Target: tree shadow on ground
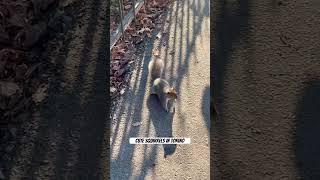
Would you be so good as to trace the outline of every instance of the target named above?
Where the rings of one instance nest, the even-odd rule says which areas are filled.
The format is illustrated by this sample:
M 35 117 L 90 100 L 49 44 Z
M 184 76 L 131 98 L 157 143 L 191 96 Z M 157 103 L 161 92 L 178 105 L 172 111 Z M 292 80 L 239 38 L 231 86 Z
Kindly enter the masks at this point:
M 207 86 L 204 91 L 203 93 L 202 102 L 202 110 L 203 118 L 205 121 L 208 132 L 210 133 L 210 86 Z
M 170 84 L 175 86 L 179 95 L 181 90 L 180 87 L 183 79 L 188 75 L 190 59 L 195 51 L 195 42 L 200 35 L 203 19 L 210 14 L 203 12 L 209 8 L 200 9 L 198 3 L 201 5 L 201 1 L 191 0 L 186 1 L 178 1 L 176 6 L 171 5 L 166 15 L 166 20 L 171 23 L 165 27 L 164 24 L 152 34 L 151 40 L 142 46 L 142 52 L 141 61 L 138 62 L 138 69 L 135 75 L 137 78 L 132 80 L 132 87 L 126 93 L 126 98 L 132 100 L 124 101 L 119 105 L 120 110 L 116 113 L 120 115 L 115 123 L 111 137 L 111 157 L 115 150 L 113 146 L 115 141 L 121 142 L 119 152 L 117 158 L 111 161 L 112 172 L 111 177 L 116 178 L 133 178 L 133 164 L 134 152 L 137 147 L 143 145 L 130 145 L 128 139 L 131 137 L 136 137 L 141 132 L 150 136 L 150 128 L 153 124 L 155 131 L 157 137 L 171 137 L 175 134 L 172 129 L 172 121 L 173 117 L 164 112 L 157 99 L 149 95 L 146 90 L 149 86 L 148 77 L 148 64 L 152 58 L 152 51 L 155 49 L 160 52 L 164 52 L 164 57 L 160 57 L 165 61 L 165 69 L 164 73 L 166 78 Z M 147 154 L 147 144 L 142 147 L 145 154 L 143 157 L 142 166 L 139 173 L 136 177 L 139 179 L 144 179 L 148 171 L 153 169 L 157 158 L 160 158 L 158 152 L 159 145 L 151 145 Z M 131 127 L 131 123 L 142 121 L 143 102 L 146 97 L 149 114 L 148 118 L 144 122 L 147 129 L 141 129 L 141 127 Z M 178 32 L 178 28 L 185 23 L 189 24 L 193 22 L 194 33 L 190 36 L 190 29 L 182 29 L 187 32 L 187 48 L 181 47 L 184 37 L 182 32 Z M 176 149 L 176 145 L 163 145 L 164 155 L 173 155 Z M 126 131 L 120 141 L 119 138 L 120 119 L 125 119 L 125 124 L 124 128 Z M 159 32 L 163 32 L 165 29 L 174 30 L 158 39 L 159 44 L 155 42 L 157 38 L 156 36 Z M 188 9 L 187 18 L 187 22 L 184 22 L 186 9 Z M 181 17 L 177 15 L 178 11 L 182 13 Z M 176 62 L 177 60 L 179 65 L 175 68 Z M 173 42 L 169 47 L 169 41 Z M 192 17 L 191 13 L 197 14 Z M 126 162 L 125 168 L 123 162 Z M 176 16 L 177 20 L 173 21 Z M 172 50 L 174 51 L 172 55 Z
M 56 56 L 55 62 L 59 65 L 62 70 L 61 74 L 57 73 L 58 77 L 55 81 L 50 84 L 47 100 L 40 112 L 40 116 L 39 129 L 34 140 L 34 145 L 31 154 L 30 165 L 25 165 L 25 172 L 20 172 L 22 177 L 33 179 L 38 178 L 39 173 L 45 173 L 41 176 L 48 176 L 54 179 L 101 179 L 102 175 L 100 159 L 101 152 L 107 148 L 102 146 L 106 129 L 106 125 L 109 114 L 107 107 L 109 101 L 107 83 L 109 78 L 106 74 L 109 65 L 108 58 L 108 41 L 105 39 L 109 31 L 106 25 L 107 19 L 100 20 L 101 14 L 106 13 L 105 9 L 101 9 L 101 7 L 107 7 L 105 2 L 98 0 L 87 1 L 89 9 L 85 9 L 89 12 L 89 22 L 83 34 L 76 34 L 81 44 L 80 51 L 75 54 L 79 57 L 79 62 L 74 64 L 74 68 L 67 69 L 67 64 L 78 60 L 68 54 L 74 49 L 71 42 L 74 39 L 68 39 L 64 45 L 63 49 Z M 74 71 L 73 82 L 67 82 L 68 76 Z M 69 83 L 66 88 L 61 89 L 60 82 L 65 82 Z M 77 29 L 75 22 L 70 27 L 71 31 Z M 25 149 L 21 149 L 19 154 L 24 154 Z M 15 172 L 13 170 L 10 174 L 14 176 Z M 41 172 L 42 169 L 48 169 L 45 172 Z M 92 38 L 96 35 L 97 39 Z M 97 35 L 99 30 L 101 34 Z M 73 58 L 72 60 L 67 58 Z
M 211 178 L 216 179 L 227 179 L 232 177 L 238 179 L 238 170 L 233 167 L 231 167 L 227 157 L 228 145 L 226 139 L 229 139 L 230 134 L 226 131 L 228 125 L 224 120 L 224 113 L 223 100 L 225 99 L 224 88 L 224 84 L 226 77 L 226 68 L 228 64 L 232 63 L 231 53 L 235 47 L 235 43 L 248 38 L 248 32 L 247 34 L 250 18 L 249 10 L 250 4 L 250 0 L 234 1 L 229 1 L 219 0 L 214 3 L 211 3 L 211 10 L 212 14 L 211 23 L 211 39 L 210 43 L 211 49 L 211 71 L 210 75 L 211 81 L 210 85 L 215 85 L 210 88 L 211 98 L 215 98 L 215 103 L 220 107 L 219 121 L 215 118 L 212 118 L 216 115 L 211 113 L 211 145 L 213 152 L 210 159 L 213 170 L 211 173 Z M 220 169 L 228 169 L 228 172 L 221 173 Z
M 175 137 L 173 136 L 172 127 L 174 113 L 167 113 L 161 105 L 156 96 L 150 95 L 147 100 L 147 104 L 150 114 L 149 118 L 154 126 L 156 133 L 156 137 Z M 175 152 L 176 146 L 177 145 L 171 144 L 167 145 L 163 145 L 164 153 L 164 157 L 171 155 Z
M 318 138 L 320 137 L 320 88 L 320 80 L 308 82 L 308 84 L 305 88 L 301 96 L 301 100 L 297 109 L 296 122 L 296 128 L 295 141 L 294 148 L 295 146 L 296 164 L 299 175 L 304 179 L 320 179 L 320 142 Z

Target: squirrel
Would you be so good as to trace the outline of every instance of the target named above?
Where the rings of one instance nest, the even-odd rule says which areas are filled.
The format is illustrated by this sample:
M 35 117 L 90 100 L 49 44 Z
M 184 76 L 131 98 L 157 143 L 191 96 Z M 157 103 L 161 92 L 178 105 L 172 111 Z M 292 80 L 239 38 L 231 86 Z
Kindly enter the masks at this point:
M 165 79 L 161 78 L 163 72 L 164 66 L 164 62 L 160 59 L 158 58 L 151 61 L 150 62 L 148 68 L 149 68 L 149 72 L 151 76 L 152 85 L 151 88 L 151 95 L 157 95 L 158 98 L 161 104 L 166 111 L 169 112 L 169 111 L 168 105 L 170 101 L 172 103 L 170 108 L 170 112 L 173 109 L 177 98 L 177 93 L 175 88 L 170 86 L 168 82 Z

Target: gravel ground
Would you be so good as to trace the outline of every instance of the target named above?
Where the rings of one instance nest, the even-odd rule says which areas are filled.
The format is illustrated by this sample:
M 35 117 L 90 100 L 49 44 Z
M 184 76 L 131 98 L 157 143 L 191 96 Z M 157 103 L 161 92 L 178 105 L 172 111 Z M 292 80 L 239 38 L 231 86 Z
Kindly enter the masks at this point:
M 319 89 L 320 75 L 320 36 L 319 32 L 320 24 L 320 2 L 313 0 L 285 1 L 286 0 L 254 1 L 246 0 L 242 1 L 226 0 L 213 3 L 211 30 L 213 38 L 211 42 L 212 52 L 212 63 L 215 77 L 214 95 L 221 109 L 220 120 L 214 120 L 212 132 L 212 148 L 211 165 L 213 169 L 212 174 L 213 179 L 320 179 L 320 144 L 317 138 L 320 132 L 319 113 L 320 93 Z

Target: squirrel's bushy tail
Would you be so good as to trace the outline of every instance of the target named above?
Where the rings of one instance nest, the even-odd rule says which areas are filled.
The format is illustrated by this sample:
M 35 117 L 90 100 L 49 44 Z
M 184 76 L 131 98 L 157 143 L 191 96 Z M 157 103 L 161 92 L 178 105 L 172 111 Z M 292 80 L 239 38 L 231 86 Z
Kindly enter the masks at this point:
M 151 61 L 150 62 L 148 66 L 149 72 L 149 73 L 151 76 L 151 81 L 152 83 L 155 79 L 160 78 L 161 78 L 163 72 L 164 64 L 162 60 L 160 59 L 155 59 Z

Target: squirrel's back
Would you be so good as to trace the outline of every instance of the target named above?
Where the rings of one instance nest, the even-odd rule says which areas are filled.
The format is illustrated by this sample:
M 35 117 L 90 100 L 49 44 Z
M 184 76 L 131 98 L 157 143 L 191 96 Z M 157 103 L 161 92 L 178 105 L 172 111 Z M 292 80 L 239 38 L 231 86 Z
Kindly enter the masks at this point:
M 162 75 L 163 70 L 164 66 L 164 64 L 162 60 L 160 59 L 155 59 L 151 61 L 150 60 L 149 66 L 148 66 L 150 74 L 151 74 L 151 78 L 153 79 L 160 78 Z
M 174 108 L 177 97 L 177 93 L 175 88 L 174 87 L 170 87 L 169 83 L 164 79 L 160 78 L 158 78 L 153 81 L 153 84 L 151 88 L 151 94 L 153 94 L 157 95 L 160 101 L 160 102 L 166 111 L 169 112 L 169 108 L 171 112 Z M 170 103 L 172 104 L 169 104 Z
M 166 92 L 170 87 L 169 83 L 165 80 L 160 78 L 158 78 L 153 81 L 152 90 L 151 89 L 153 95 L 154 94 L 158 94 L 158 95 L 162 93 L 162 92 Z

